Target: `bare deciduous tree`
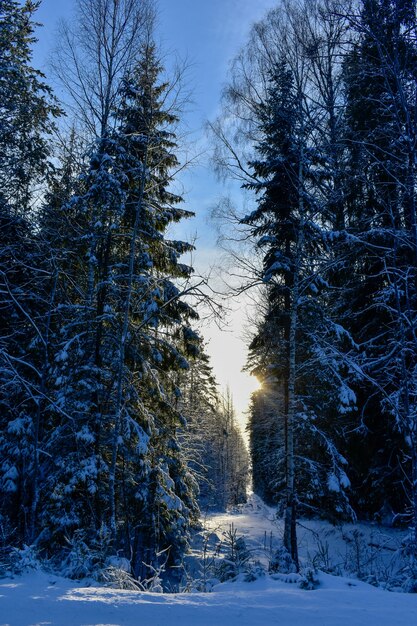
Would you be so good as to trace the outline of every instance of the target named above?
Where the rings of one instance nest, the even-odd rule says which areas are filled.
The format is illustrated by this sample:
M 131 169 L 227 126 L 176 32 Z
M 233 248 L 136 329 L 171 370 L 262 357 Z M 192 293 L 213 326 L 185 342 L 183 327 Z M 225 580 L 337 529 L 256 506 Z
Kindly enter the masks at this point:
M 74 109 L 76 115 L 89 134 L 94 137 L 103 137 L 111 123 L 111 114 L 117 107 L 118 90 L 121 78 L 128 73 L 139 56 L 141 46 L 152 31 L 155 16 L 152 0 L 76 0 L 76 13 L 74 23 L 62 22 L 59 29 L 59 47 L 55 50 L 51 63 L 56 76 L 70 97 L 69 105 Z

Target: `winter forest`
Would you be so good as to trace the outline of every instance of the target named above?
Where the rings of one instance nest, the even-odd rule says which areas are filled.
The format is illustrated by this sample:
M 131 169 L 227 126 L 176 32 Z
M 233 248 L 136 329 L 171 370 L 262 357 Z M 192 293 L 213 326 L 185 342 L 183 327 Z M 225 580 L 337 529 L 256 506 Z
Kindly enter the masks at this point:
M 240 510 L 259 501 L 283 526 L 279 543 L 271 552 L 266 572 L 297 576 L 306 590 L 318 586 L 317 569 L 336 574 L 336 568 L 324 566 L 325 544 L 321 544 L 321 561 L 300 556 L 299 530 L 310 523 L 374 525 L 401 532 L 401 563 L 391 588 L 417 592 L 417 0 L 279 0 L 251 29 L 244 46 L 232 57 L 215 116 L 205 122 L 212 171 L 235 192 L 213 200 L 212 221 L 217 223 L 223 270 L 192 270 L 199 243 L 182 238 L 180 225 L 198 215 L 199 207 L 188 207 L 181 183 L 184 170 L 194 171 L 182 122 L 190 99 L 186 64 L 173 63 L 159 44 L 157 3 L 150 0 L 74 0 L 73 19 L 59 24 L 59 41 L 47 69 L 35 67 L 33 50 L 46 31 L 38 27 L 38 0 L 0 0 L 0 578 L 19 574 L 34 563 L 72 580 L 86 578 L 123 588 L 170 592 L 208 589 L 208 579 L 233 580 L 243 571 L 250 582 L 265 574 L 232 524 L 209 560 L 211 533 L 204 531 L 206 516 Z M 205 335 L 206 324 L 226 324 L 228 302 L 250 300 L 246 329 L 247 359 L 245 369 L 260 382 L 248 405 L 246 433 L 239 427 L 232 392 L 219 386 Z M 202 555 L 187 569 L 198 536 Z M 365 581 L 364 569 L 358 566 L 354 574 Z

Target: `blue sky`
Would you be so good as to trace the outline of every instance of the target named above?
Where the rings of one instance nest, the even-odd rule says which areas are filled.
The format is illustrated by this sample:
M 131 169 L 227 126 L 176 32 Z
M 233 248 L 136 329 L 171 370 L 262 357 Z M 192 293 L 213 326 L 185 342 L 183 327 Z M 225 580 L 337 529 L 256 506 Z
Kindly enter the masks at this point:
M 190 133 L 188 139 L 201 153 L 197 164 L 182 175 L 180 181 L 185 199 L 186 207 L 196 212 L 196 218 L 184 225 L 182 234 L 187 238 L 196 238 L 197 251 L 194 260 L 197 269 L 202 271 L 219 260 L 220 253 L 216 246 L 216 226 L 210 217 L 211 211 L 220 197 L 227 193 L 227 186 L 217 181 L 210 167 L 210 149 L 204 129 L 207 120 L 213 120 L 218 112 L 222 88 L 227 83 L 229 63 L 246 41 L 252 24 L 263 17 L 268 9 L 276 4 L 276 0 L 159 0 L 157 39 L 165 53 L 166 65 L 176 56 L 188 61 L 189 68 L 187 72 L 188 84 L 193 97 L 184 120 Z M 234 311 L 230 316 L 228 329 L 220 331 L 214 323 L 204 327 L 203 332 L 209 343 L 209 351 L 219 384 L 223 387 L 229 384 L 234 397 L 236 408 L 240 417 L 246 408 L 250 393 L 257 385 L 247 374 L 240 373 L 246 359 L 246 347 L 242 338 L 242 327 L 244 323 L 244 313 L 242 303 L 236 301 L 231 304 Z M 56 43 L 55 32 L 59 18 L 71 19 L 73 8 L 73 0 L 43 0 L 36 19 L 45 26 L 38 31 L 39 41 L 35 53 L 34 63 L 47 74 L 47 60 L 51 50 Z

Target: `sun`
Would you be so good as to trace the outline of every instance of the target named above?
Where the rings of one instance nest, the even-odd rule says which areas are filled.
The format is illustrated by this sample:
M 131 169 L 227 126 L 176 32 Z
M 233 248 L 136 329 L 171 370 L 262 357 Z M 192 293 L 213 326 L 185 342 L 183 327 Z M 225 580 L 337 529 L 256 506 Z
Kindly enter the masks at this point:
M 258 391 L 262 389 L 262 382 L 254 375 L 250 375 L 250 379 L 252 390 L 251 388 L 251 393 Z

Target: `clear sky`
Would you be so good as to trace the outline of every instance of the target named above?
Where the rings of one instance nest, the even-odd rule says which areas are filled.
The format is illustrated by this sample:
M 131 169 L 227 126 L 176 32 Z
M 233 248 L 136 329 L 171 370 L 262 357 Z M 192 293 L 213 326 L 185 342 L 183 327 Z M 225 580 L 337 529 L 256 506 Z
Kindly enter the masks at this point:
M 222 87 L 227 83 L 229 63 L 246 41 L 252 24 L 263 17 L 268 9 L 276 4 L 278 0 L 158 0 L 159 21 L 157 29 L 157 38 L 165 51 L 167 65 L 175 55 L 188 60 L 188 86 L 191 90 L 192 100 L 185 121 L 190 132 L 189 140 L 202 151 L 198 163 L 181 176 L 186 207 L 196 212 L 196 218 L 184 225 L 183 235 L 189 238 L 197 237 L 194 264 L 199 271 L 204 271 L 212 265 L 218 264 L 221 253 L 216 247 L 217 231 L 210 214 L 217 201 L 227 192 L 227 188 L 217 181 L 210 166 L 210 150 L 204 128 L 206 120 L 213 120 L 218 112 Z M 257 386 L 256 381 L 241 371 L 246 359 L 246 347 L 242 336 L 245 319 L 243 302 L 233 301 L 228 327 L 222 331 L 214 324 L 204 325 L 203 332 L 209 343 L 208 349 L 218 382 L 223 387 L 230 386 L 238 414 L 243 425 L 243 413 L 247 407 L 250 394 Z M 36 19 L 44 25 L 38 34 L 40 40 L 35 53 L 35 64 L 47 73 L 47 58 L 56 42 L 55 32 L 57 23 L 60 18 L 72 19 L 73 0 L 43 0 Z

